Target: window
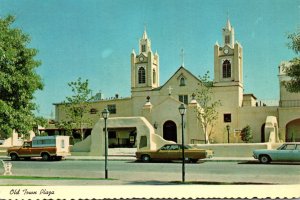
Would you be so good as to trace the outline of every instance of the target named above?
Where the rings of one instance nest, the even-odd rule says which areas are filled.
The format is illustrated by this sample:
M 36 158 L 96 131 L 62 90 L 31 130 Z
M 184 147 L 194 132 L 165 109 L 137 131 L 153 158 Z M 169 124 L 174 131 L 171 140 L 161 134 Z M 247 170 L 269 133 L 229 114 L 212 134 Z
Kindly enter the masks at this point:
M 226 60 L 223 62 L 223 67 L 222 65 L 223 71 L 223 78 L 230 78 L 231 76 L 231 65 L 230 61 Z
M 142 46 L 142 52 L 146 52 L 146 45 L 142 45 L 141 48 Z
M 293 144 L 287 144 L 286 146 L 281 149 L 284 150 L 294 150 L 295 149 L 295 145 Z
M 231 114 L 224 114 L 224 122 L 229 123 L 227 122 L 231 122 Z
M 153 84 L 157 83 L 156 82 L 156 72 L 154 68 L 153 70 Z
M 164 146 L 160 149 L 163 150 L 169 150 L 171 146 L 169 145 L 165 145 L 167 146 Z
M 230 42 L 230 37 L 231 36 L 227 35 L 225 37 L 225 44 L 229 44 Z
M 170 150 L 177 150 L 182 149 L 177 145 L 171 145 Z
M 179 101 L 185 104 L 188 104 L 188 95 L 179 95 Z
M 182 76 L 180 79 L 180 86 L 185 86 L 186 85 L 185 80 L 184 76 L 183 78 Z
M 140 69 L 139 67 L 138 74 L 138 83 L 140 84 L 144 84 L 146 81 L 145 70 L 142 66 Z
M 116 135 L 116 131 L 108 131 L 108 137 L 109 139 L 113 139 L 117 138 Z
M 116 105 L 114 104 L 110 105 L 108 105 L 107 108 L 110 114 L 116 114 Z
M 141 136 L 140 141 L 139 148 L 142 148 L 147 146 L 147 136 Z
M 61 148 L 65 148 L 65 145 L 64 140 L 61 140 Z

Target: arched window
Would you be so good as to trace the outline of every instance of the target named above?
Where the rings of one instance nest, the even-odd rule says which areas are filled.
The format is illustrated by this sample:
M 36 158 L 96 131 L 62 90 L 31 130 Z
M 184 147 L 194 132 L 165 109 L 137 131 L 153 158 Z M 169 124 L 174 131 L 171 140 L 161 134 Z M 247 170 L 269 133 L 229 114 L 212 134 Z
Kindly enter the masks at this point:
M 186 78 L 182 77 L 180 79 L 180 86 L 185 86 L 186 84 L 185 83 L 185 79 Z
M 154 68 L 153 71 L 153 84 L 156 84 L 156 72 Z
M 225 44 L 229 44 L 230 42 L 230 37 L 231 36 L 227 35 L 225 37 Z
M 222 65 L 223 71 L 223 78 L 230 78 L 231 76 L 231 65 L 230 61 L 226 60 L 223 62 L 223 67 Z
M 145 74 L 145 70 L 142 66 L 140 69 L 139 67 L 138 74 L 138 83 L 140 84 L 144 84 L 146 81 L 145 76 L 146 78 Z
M 141 45 L 142 52 L 146 52 L 146 45 Z

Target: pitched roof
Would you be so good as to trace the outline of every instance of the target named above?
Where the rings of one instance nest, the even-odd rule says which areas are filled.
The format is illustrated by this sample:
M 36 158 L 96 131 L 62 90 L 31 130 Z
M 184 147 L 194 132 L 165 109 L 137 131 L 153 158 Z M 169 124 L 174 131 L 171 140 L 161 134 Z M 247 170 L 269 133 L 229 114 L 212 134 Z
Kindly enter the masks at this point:
M 185 71 L 193 77 L 200 82 L 202 81 L 197 77 L 184 67 L 182 66 L 180 66 L 176 72 L 175 72 L 162 86 L 152 89 L 152 91 L 162 90 L 160 89 L 162 88 L 176 75 L 180 70 L 184 70 Z

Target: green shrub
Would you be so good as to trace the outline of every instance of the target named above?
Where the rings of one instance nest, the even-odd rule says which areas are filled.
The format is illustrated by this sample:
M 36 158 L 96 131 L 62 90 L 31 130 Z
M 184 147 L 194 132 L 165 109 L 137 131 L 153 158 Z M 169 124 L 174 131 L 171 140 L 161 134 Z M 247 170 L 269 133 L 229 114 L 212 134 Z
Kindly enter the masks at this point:
M 248 125 L 242 129 L 241 133 L 241 137 L 242 141 L 246 142 L 247 143 L 253 139 L 252 130 L 250 126 Z

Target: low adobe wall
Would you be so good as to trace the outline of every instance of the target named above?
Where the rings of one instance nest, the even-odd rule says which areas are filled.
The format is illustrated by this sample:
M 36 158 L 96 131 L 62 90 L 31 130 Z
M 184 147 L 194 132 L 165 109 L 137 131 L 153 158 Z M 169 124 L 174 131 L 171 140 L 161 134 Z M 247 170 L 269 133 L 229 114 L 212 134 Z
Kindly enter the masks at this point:
M 191 146 L 202 149 L 209 149 L 214 151 L 214 157 L 252 157 L 253 153 L 253 150 L 258 149 L 274 149 L 281 145 L 281 143 L 235 143 L 233 144 L 193 144 L 189 146 Z
M 175 142 L 165 140 L 159 135 L 155 134 L 155 130 L 151 124 L 143 117 L 117 117 L 113 118 L 109 118 L 107 121 L 107 129 L 114 128 L 135 127 L 137 132 L 136 141 L 137 148 L 139 149 L 141 148 L 147 150 L 155 150 L 166 144 L 174 143 Z M 104 139 L 104 119 L 102 118 L 97 121 L 97 122 L 93 128 L 91 135 L 81 142 L 75 144 L 71 149 L 71 155 L 82 156 L 86 155 L 93 156 L 103 156 L 105 151 Z M 146 143 L 144 147 L 140 147 L 140 140 L 142 136 L 146 137 Z

